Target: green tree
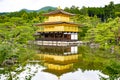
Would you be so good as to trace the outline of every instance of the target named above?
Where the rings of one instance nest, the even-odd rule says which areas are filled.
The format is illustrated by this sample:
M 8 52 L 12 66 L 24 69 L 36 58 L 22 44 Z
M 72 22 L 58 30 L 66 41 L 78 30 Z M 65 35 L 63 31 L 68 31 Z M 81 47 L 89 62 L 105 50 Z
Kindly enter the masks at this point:
M 119 35 L 120 37 L 120 25 L 119 27 L 120 23 L 120 18 L 113 19 L 109 18 L 111 19 L 107 19 L 109 20 L 105 23 L 98 24 L 96 28 L 92 28 L 88 30 L 86 37 L 86 39 L 91 40 L 89 39 L 93 38 L 93 34 L 90 34 L 91 31 L 92 33 L 95 32 L 94 35 L 94 41 L 100 44 L 101 44 L 101 46 L 105 47 L 106 44 L 110 46 L 115 45 L 119 45 L 119 40 L 120 42 L 119 38 L 120 40 Z
M 105 6 L 104 8 L 105 16 L 105 20 L 107 20 L 109 18 L 115 18 L 115 7 L 114 2 L 110 2 L 110 4 Z
M 98 24 L 101 22 L 99 18 L 96 17 L 98 16 L 90 17 L 86 15 L 87 16 L 81 15 L 77 15 L 73 18 L 73 22 L 74 21 L 79 24 L 80 24 L 79 29 L 79 37 L 80 39 L 78 40 L 84 40 L 84 38 L 88 30 L 92 28 L 95 28 L 97 25 Z
M 13 55 L 17 55 L 18 56 L 20 60 L 26 60 L 30 58 L 31 57 L 27 57 L 31 54 L 30 51 L 32 52 L 32 51 L 28 49 L 28 44 L 30 40 L 34 40 L 33 33 L 34 35 L 35 27 L 33 27 L 31 23 L 26 23 L 26 21 L 22 18 L 18 17 L 14 17 L 8 18 L 10 17 L 4 17 L 8 19 L 7 21 L 5 20 L 4 19 L 4 23 L 0 23 L 0 54 L 1 52 L 0 57 L 0 64 L 5 60 L 8 58 L 9 58 Z M 24 56 L 25 55 L 27 56 Z

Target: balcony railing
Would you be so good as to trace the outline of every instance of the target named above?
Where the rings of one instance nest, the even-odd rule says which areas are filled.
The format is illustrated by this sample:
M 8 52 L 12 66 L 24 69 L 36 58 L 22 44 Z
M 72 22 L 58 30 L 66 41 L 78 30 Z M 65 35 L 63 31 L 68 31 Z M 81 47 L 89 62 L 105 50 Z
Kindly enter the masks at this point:
M 74 40 L 63 38 L 54 38 L 56 39 L 50 38 L 46 38 L 42 39 L 36 39 L 36 41 L 77 41 L 79 40 Z

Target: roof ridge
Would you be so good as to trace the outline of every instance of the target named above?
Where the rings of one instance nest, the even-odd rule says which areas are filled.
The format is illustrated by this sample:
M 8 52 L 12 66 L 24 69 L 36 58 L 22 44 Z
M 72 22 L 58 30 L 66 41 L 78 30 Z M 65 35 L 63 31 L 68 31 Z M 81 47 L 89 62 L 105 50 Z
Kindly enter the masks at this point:
M 72 16 L 76 15 L 65 11 L 61 9 L 57 9 L 57 10 L 49 12 L 50 13 L 46 13 L 43 15 L 47 16 L 52 15 L 59 13 L 60 13 L 67 15 Z

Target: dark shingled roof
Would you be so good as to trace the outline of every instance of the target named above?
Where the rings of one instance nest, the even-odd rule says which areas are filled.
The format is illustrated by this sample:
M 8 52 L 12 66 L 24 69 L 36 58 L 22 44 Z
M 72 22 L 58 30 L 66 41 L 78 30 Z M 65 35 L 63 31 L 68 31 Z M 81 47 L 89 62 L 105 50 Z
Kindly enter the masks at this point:
M 57 22 L 48 22 L 37 24 L 34 25 L 36 26 L 40 26 L 45 25 L 49 25 L 62 24 L 69 24 L 78 25 L 80 25 L 72 22 L 65 22 L 59 21 Z
M 71 16 L 74 16 L 76 14 L 69 13 L 61 9 L 57 9 L 59 10 L 52 11 L 48 13 L 42 14 L 46 16 L 57 14 L 60 13 Z

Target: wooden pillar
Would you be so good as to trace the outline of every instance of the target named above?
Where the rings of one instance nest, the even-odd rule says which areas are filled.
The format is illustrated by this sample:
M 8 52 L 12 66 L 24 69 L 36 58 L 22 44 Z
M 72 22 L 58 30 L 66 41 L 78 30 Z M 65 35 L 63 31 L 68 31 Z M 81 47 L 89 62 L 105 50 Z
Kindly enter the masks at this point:
M 53 31 L 54 38 L 52 39 L 55 39 L 55 33 Z
M 41 33 L 41 38 L 43 41 L 43 37 L 44 35 L 45 34 Z
M 64 33 L 62 33 L 62 40 L 64 40 Z
M 45 38 L 45 33 L 43 33 L 43 37 L 42 40 L 46 39 Z

